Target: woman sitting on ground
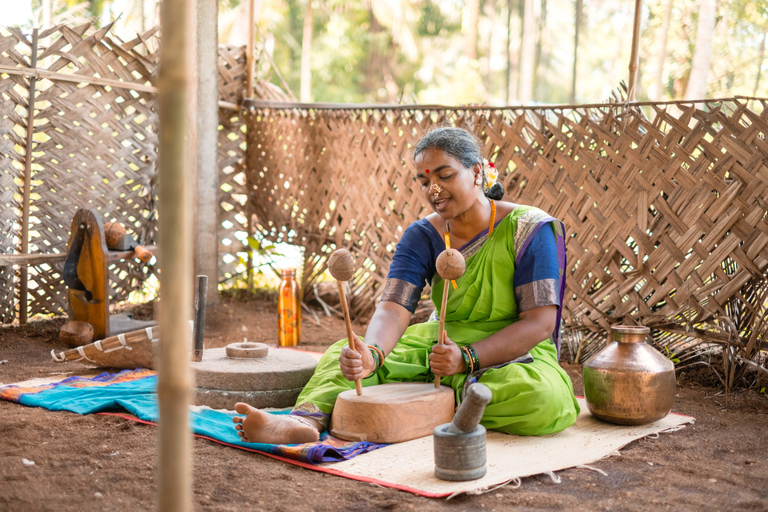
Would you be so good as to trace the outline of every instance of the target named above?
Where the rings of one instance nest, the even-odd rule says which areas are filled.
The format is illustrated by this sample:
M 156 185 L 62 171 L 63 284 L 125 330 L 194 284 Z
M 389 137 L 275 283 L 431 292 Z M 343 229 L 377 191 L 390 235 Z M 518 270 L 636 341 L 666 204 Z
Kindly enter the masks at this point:
M 439 374 L 442 384 L 454 388 L 458 402 L 465 387 L 479 381 L 491 389 L 493 396 L 480 421 L 486 428 L 521 435 L 542 435 L 558 432 L 575 423 L 579 410 L 568 375 L 558 366 L 560 315 L 564 291 L 565 250 L 563 224 L 537 208 L 500 201 L 504 189 L 495 183 L 495 169 L 484 161 L 476 137 L 460 128 L 440 128 L 430 131 L 414 148 L 415 181 L 433 213 L 409 226 L 397 245 L 382 297 L 368 325 L 364 340 L 355 336 L 356 352 L 350 349 L 345 339 L 328 348 L 290 415 L 271 415 L 240 402 L 235 411 L 246 416 L 233 418 L 243 441 L 265 443 L 300 443 L 318 441 L 319 433 L 327 428 L 338 393 L 353 388 L 357 378 L 365 387 L 393 382 L 430 382 Z M 466 269 L 449 294 L 445 318 L 446 344 L 436 345 L 439 321 L 433 320 L 408 327 L 425 284 L 431 283 L 433 304 L 441 305 L 443 286 L 435 267 L 437 256 L 447 247 L 459 248 L 466 261 Z

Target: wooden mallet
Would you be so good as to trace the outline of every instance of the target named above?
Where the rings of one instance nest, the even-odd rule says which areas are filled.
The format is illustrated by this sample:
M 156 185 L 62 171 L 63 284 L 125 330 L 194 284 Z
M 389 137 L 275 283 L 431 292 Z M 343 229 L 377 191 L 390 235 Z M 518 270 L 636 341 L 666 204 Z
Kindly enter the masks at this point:
M 444 286 L 439 321 L 438 344 L 443 344 L 445 336 L 445 320 L 447 300 L 450 282 L 457 279 L 462 276 L 465 270 L 465 261 L 463 256 L 460 251 L 451 248 L 441 252 L 436 261 L 436 269 L 438 273 L 444 280 Z M 440 383 L 440 376 L 436 376 L 435 381 L 435 388 L 439 387 Z
M 347 330 L 349 347 L 356 351 L 353 335 L 349 311 L 343 287 L 343 282 L 349 281 L 354 275 L 354 260 L 350 252 L 345 249 L 338 249 L 331 254 L 328 260 L 328 268 L 331 274 L 337 281 L 339 293 Z M 359 378 L 355 383 L 357 395 L 362 395 L 362 385 Z
M 137 243 L 134 237 L 128 234 L 126 230 L 121 224 L 110 222 L 104 224 L 105 235 L 107 248 L 113 250 L 128 251 L 133 250 L 137 258 L 144 262 L 150 261 L 153 256 L 152 252 Z

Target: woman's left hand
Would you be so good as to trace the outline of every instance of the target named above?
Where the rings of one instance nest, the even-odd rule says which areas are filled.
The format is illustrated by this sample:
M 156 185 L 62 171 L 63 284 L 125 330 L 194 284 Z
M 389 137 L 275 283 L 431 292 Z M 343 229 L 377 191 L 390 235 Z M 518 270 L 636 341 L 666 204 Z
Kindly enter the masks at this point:
M 448 376 L 465 372 L 466 366 L 460 350 L 458 346 L 450 340 L 446 333 L 444 343 L 435 345 L 432 349 L 430 356 L 429 354 L 430 367 L 433 373 L 440 376 Z

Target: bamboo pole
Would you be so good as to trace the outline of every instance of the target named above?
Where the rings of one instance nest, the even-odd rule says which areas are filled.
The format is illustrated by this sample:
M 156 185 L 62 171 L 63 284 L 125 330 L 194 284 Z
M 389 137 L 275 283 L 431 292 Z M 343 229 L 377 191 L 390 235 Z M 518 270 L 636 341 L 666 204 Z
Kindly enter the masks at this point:
M 640 20 L 642 4 L 642 0 L 635 0 L 635 7 L 633 32 L 632 47 L 629 68 L 628 101 L 633 102 L 636 100 L 637 72 L 639 65 L 639 46 L 640 24 Z
M 191 22 L 191 2 L 183 0 L 164 0 L 161 4 L 161 22 L 163 38 L 160 49 L 160 63 L 158 80 L 159 144 L 159 213 L 161 285 L 159 311 L 160 330 L 165 333 L 159 345 L 159 370 L 157 391 L 159 403 L 158 492 L 157 509 L 161 511 L 187 511 L 192 509 L 191 440 L 188 417 L 192 381 L 189 362 L 191 341 L 188 324 L 192 317 L 193 249 L 191 231 L 192 222 L 191 211 L 193 185 L 186 173 L 190 149 L 185 139 L 190 81 L 189 72 L 190 54 L 188 34 Z
M 22 179 L 24 186 L 23 192 L 21 236 L 21 253 L 25 256 L 29 254 L 29 223 L 31 186 L 31 168 L 34 127 L 34 109 L 36 89 L 36 77 L 29 77 L 29 88 L 28 107 L 24 175 Z M 19 315 L 19 320 L 22 325 L 27 324 L 28 306 L 27 302 L 28 292 L 28 266 L 23 266 L 20 270 Z M 34 28 L 32 36 L 31 63 L 31 69 L 37 68 L 38 29 Z
M 245 98 L 252 98 L 254 91 L 254 51 L 255 29 L 255 22 L 254 18 L 255 8 L 255 0 L 248 0 L 247 16 L 248 24 L 248 39 L 246 49 L 246 62 L 247 76 Z

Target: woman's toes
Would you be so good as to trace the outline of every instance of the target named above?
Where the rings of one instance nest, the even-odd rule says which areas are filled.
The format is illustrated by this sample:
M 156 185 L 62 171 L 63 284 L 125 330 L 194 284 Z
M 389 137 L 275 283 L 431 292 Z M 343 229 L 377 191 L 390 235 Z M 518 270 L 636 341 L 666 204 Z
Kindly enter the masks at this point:
M 246 415 L 253 410 L 255 409 L 246 403 L 239 402 L 235 404 L 235 409 L 237 413 Z
M 234 423 L 236 423 L 240 424 L 243 422 L 244 418 L 242 417 L 233 417 L 232 419 Z

